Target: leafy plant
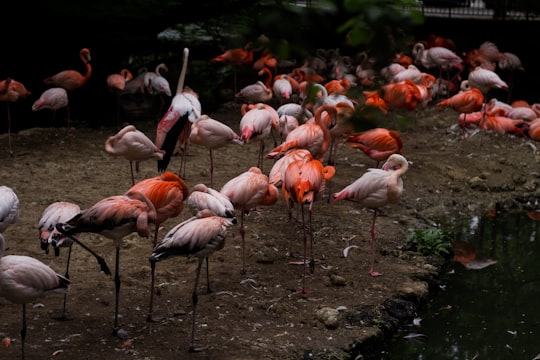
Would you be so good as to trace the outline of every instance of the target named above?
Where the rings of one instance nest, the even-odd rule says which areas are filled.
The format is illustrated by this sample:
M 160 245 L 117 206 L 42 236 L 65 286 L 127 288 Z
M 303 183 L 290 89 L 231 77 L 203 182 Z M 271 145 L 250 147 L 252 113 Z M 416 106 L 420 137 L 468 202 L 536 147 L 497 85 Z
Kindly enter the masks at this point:
M 443 256 L 449 254 L 451 247 L 453 236 L 448 232 L 436 227 L 431 227 L 426 229 L 411 231 L 413 232 L 408 233 L 406 239 L 408 247 L 413 248 L 424 255 L 430 255 Z

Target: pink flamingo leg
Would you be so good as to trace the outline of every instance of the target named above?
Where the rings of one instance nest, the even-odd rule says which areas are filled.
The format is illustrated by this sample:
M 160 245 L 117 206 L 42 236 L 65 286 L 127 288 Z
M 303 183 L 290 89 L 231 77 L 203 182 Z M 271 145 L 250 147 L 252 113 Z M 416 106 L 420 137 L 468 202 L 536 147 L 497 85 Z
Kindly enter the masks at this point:
M 371 262 L 369 274 L 374 277 L 383 275 L 381 273 L 374 271 L 374 264 L 375 244 L 375 222 L 377 214 L 377 210 L 375 210 L 374 213 L 371 230 Z

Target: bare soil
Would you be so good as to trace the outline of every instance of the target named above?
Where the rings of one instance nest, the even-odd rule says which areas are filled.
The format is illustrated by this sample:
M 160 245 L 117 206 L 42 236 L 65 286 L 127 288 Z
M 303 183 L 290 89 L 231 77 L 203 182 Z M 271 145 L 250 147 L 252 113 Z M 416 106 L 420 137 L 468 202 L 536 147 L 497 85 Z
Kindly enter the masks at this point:
M 314 272 L 306 278 L 309 294 L 297 294 L 302 284 L 302 265 L 289 265 L 288 249 L 290 239 L 296 251 L 301 252 L 303 247 L 301 226 L 295 224 L 296 235 L 291 240 L 286 206 L 281 198 L 274 206 L 260 207 L 245 218 L 247 246 L 247 274 L 241 274 L 241 243 L 238 225 L 230 227 L 225 248 L 210 257 L 210 279 L 213 291 L 207 295 L 204 269 L 201 279 L 197 321 L 197 345 L 208 347 L 204 352 L 188 352 L 191 331 L 192 295 L 197 260 L 178 257 L 157 264 L 156 312 L 167 317 L 162 323 L 146 322 L 149 300 L 151 240 L 134 234 L 126 237 L 120 255 L 121 270 L 120 325 L 127 333 L 125 340 L 112 335 L 114 308 L 114 283 L 112 277 L 100 272 L 96 260 L 79 246 L 74 245 L 70 270 L 71 286 L 67 304 L 72 321 L 54 320 L 62 308 L 63 296 L 53 294 L 28 309 L 27 359 L 332 359 L 377 358 L 376 353 L 404 322 L 408 322 L 422 304 L 432 296 L 444 261 L 426 257 L 407 248 L 405 239 L 408 232 L 489 212 L 535 209 L 540 193 L 540 182 L 538 144 L 516 136 L 481 132 L 464 140 L 457 124 L 457 114 L 450 110 L 442 112 L 429 108 L 417 113 L 414 125 L 402 130 L 405 157 L 412 163 L 404 178 L 404 193 L 399 205 L 387 208 L 376 224 L 376 270 L 384 274 L 378 278 L 369 276 L 370 227 L 373 213 L 352 202 L 328 203 L 328 194 L 314 205 L 313 218 L 316 264 Z M 129 161 L 108 155 L 104 150 L 104 141 L 119 129 L 114 126 L 95 130 L 77 127 L 76 121 L 70 137 L 64 128 L 33 128 L 13 134 L 14 158 L 9 157 L 5 150 L 0 169 L 0 184 L 12 187 L 20 198 L 20 219 L 5 232 L 9 254 L 29 255 L 41 260 L 60 273 L 65 273 L 67 252 L 64 248 L 58 257 L 40 250 L 37 226 L 42 211 L 52 202 L 62 200 L 74 202 L 85 208 L 105 197 L 124 193 L 130 186 Z M 257 163 L 258 144 L 247 144 L 243 146 L 231 145 L 215 153 L 215 188 L 219 189 L 224 183 Z M 362 175 L 374 162 L 361 152 L 341 146 L 338 151 L 335 177 L 329 185 L 328 193 L 338 191 Z M 20 352 L 21 305 L 3 303 L 0 307 L 0 338 L 10 337 L 10 348 L 0 347 L 0 359 L 17 359 Z M 185 181 L 189 184 L 209 183 L 209 157 L 207 149 L 193 145 L 189 149 Z M 114 248 L 111 240 L 94 234 L 82 234 L 79 239 L 105 258 L 110 267 L 114 269 Z M 223 121 L 237 131 L 240 118 L 239 105 L 229 103 L 211 116 Z M 156 120 L 132 120 L 133 124 L 151 138 L 155 136 Z M 142 162 L 136 180 L 158 175 L 156 162 Z M 187 206 L 179 216 L 164 223 L 162 234 L 191 215 Z M 181 158 L 174 156 L 168 169 L 179 171 Z M 267 174 L 274 162 L 266 159 L 262 170 Z M 358 245 L 345 258 L 343 252 L 348 245 Z M 3 148 L 7 150 L 8 138 L 4 133 L 0 139 Z M 266 143 L 266 150 L 274 145 L 270 137 Z

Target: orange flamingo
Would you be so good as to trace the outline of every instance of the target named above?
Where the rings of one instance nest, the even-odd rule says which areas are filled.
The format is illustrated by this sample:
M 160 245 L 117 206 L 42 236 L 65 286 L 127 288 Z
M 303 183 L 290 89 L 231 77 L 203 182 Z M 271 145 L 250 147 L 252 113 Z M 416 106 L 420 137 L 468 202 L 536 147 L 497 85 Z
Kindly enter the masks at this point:
M 476 88 L 472 88 L 472 89 L 460 92 L 448 98 L 437 103 L 437 109 L 440 110 L 447 108 L 449 108 L 461 114 L 464 114 L 464 122 L 466 122 L 467 114 L 473 113 L 481 110 L 485 101 L 484 96 L 480 90 Z M 465 129 L 466 128 L 462 127 L 463 133 L 463 137 L 465 137 Z
M 116 134 L 108 138 L 105 143 L 105 149 L 107 153 L 116 156 L 122 156 L 126 159 L 129 160 L 131 173 L 131 182 L 133 186 L 135 183 L 135 179 L 133 166 L 133 162 L 135 162 L 137 171 L 139 168 L 139 162 L 150 159 L 161 160 L 163 159 L 164 151 L 159 149 L 147 136 L 133 125 L 127 125 Z
M 383 207 L 389 204 L 395 204 L 399 202 L 403 191 L 403 183 L 402 176 L 407 172 L 409 165 L 407 160 L 402 155 L 396 154 L 392 154 L 387 160 L 381 169 L 377 169 L 371 168 L 358 179 L 338 192 L 331 195 L 335 203 L 345 199 L 356 201 L 363 207 L 372 209 L 374 212 L 371 229 L 371 257 L 369 274 L 372 276 L 379 276 L 383 274 L 374 271 L 375 228 L 375 223 L 377 215 Z
M 185 199 L 189 196 L 189 188 L 185 181 L 175 174 L 168 170 L 160 175 L 142 180 L 131 187 L 126 194 L 133 192 L 142 194 L 152 203 L 156 212 L 154 237 L 152 243 L 152 248 L 156 247 L 159 229 L 160 225 L 168 219 L 176 217 L 183 211 Z M 148 321 L 161 321 L 162 317 L 153 315 L 153 304 L 155 288 L 155 263 L 151 263 L 151 280 L 149 310 L 147 318 Z
M 64 237 L 56 228 L 57 223 L 68 221 L 81 211 L 79 205 L 65 201 L 58 201 L 52 203 L 43 211 L 38 224 L 38 229 L 41 247 L 48 255 L 49 249 L 49 244 L 53 241 L 59 241 Z M 64 278 L 70 279 L 69 270 L 71 255 L 73 241 L 69 238 L 62 241 L 62 247 L 69 247 L 68 254 Z M 66 312 L 67 292 L 64 297 L 62 312 L 58 320 L 70 320 Z M 55 247 L 55 256 L 59 256 L 59 247 Z
M 55 88 L 50 88 L 44 91 L 37 100 L 33 103 L 32 107 L 32 111 L 36 112 L 45 109 L 49 109 L 53 111 L 53 126 L 56 113 L 56 111 L 62 108 L 67 108 L 69 103 L 67 91 L 63 88 L 59 87 L 53 87 Z M 68 129 L 70 122 L 69 109 L 68 110 L 67 115 Z
M 8 151 L 10 156 L 13 157 L 14 155 L 12 147 L 11 125 L 10 104 L 11 102 L 15 102 L 21 98 L 23 99 L 32 94 L 30 93 L 22 83 L 11 78 L 7 78 L 6 80 L 0 81 L 0 102 L 6 102 L 7 109 L 8 127 Z
M 239 135 L 232 130 L 229 126 L 218 120 L 211 118 L 207 115 L 202 115 L 192 125 L 189 142 L 193 144 L 206 147 L 209 151 L 210 163 L 210 186 L 213 186 L 213 170 L 214 172 L 213 150 L 220 148 L 233 143 L 243 145 L 244 143 Z
M 120 283 L 119 263 L 120 251 L 124 237 L 134 232 L 143 237 L 149 237 L 151 224 L 156 222 L 156 211 L 151 201 L 141 193 L 131 191 L 123 195 L 110 196 L 102 199 L 90 207 L 83 210 L 65 223 L 59 223 L 55 226 L 61 233 L 80 245 L 97 259 L 103 271 L 108 275 L 112 274 L 103 258 L 76 238 L 74 234 L 91 232 L 102 235 L 112 240 L 115 247 L 115 273 L 114 277 L 115 289 L 115 309 L 113 329 L 113 335 L 118 335 L 118 318 Z M 61 245 L 61 240 L 51 243 L 56 247 Z
M 244 214 L 259 205 L 268 206 L 275 204 L 279 197 L 279 192 L 275 185 L 269 183 L 269 178 L 258 168 L 252 167 L 247 171 L 242 173 L 236 177 L 231 179 L 221 187 L 220 193 L 228 197 L 236 209 L 240 210 L 240 232 L 242 240 L 242 273 L 246 273 L 245 260 L 245 239 Z
M 308 215 L 310 239 L 310 256 L 309 265 L 311 273 L 313 273 L 315 261 L 314 256 L 313 245 L 314 241 L 312 223 L 313 204 L 322 198 L 325 190 L 326 183 L 332 179 L 335 174 L 335 168 L 332 166 L 323 166 L 322 162 L 314 158 L 311 154 L 307 154 L 303 159 L 297 160 L 290 163 L 283 174 L 282 194 L 287 206 L 291 231 L 291 237 L 289 253 L 292 257 L 292 236 L 293 230 L 292 207 L 292 203 L 300 204 L 302 212 L 303 244 L 304 248 L 302 266 L 303 264 L 303 272 L 302 289 L 297 292 L 305 295 L 308 291 L 305 285 L 307 254 L 307 244 L 306 223 L 304 215 L 304 205 L 308 205 Z
M 376 168 L 378 168 L 381 161 L 386 161 L 391 154 L 403 154 L 403 145 L 401 136 L 399 132 L 395 130 L 391 130 L 384 128 L 374 128 L 362 132 L 349 135 L 344 143 L 352 148 L 360 150 L 370 158 L 376 162 Z
M 51 268 L 40 261 L 32 257 L 19 255 L 4 255 L 6 247 L 4 235 L 0 234 L 0 298 L 4 298 L 13 303 L 22 305 L 21 353 L 21 359 L 25 359 L 25 342 L 27 330 L 26 311 L 26 304 L 33 302 L 38 299 L 47 295 L 55 293 L 66 293 L 70 285 L 70 280 L 57 273 Z
M 192 320 L 191 339 L 189 347 L 189 351 L 193 352 L 198 351 L 202 351 L 206 347 L 195 347 L 195 341 L 196 319 L 198 299 L 198 287 L 202 263 L 206 259 L 207 271 L 207 290 L 211 293 L 208 271 L 208 257 L 216 251 L 223 249 L 227 232 L 227 227 L 235 223 L 235 219 L 229 219 L 217 216 L 209 210 L 205 209 L 198 212 L 196 216 L 190 218 L 174 227 L 168 232 L 160 243 L 155 246 L 149 259 L 150 263 L 155 266 L 156 262 L 175 256 L 194 257 L 198 257 L 198 262 L 192 297 Z
M 312 155 L 318 160 L 322 160 L 332 141 L 330 131 L 323 121 L 321 115 L 327 111 L 332 120 L 329 123 L 336 124 L 337 111 L 336 106 L 331 104 L 326 104 L 317 108 L 313 119 L 313 123 L 307 122 L 299 126 L 288 134 L 284 142 L 271 150 L 266 156 L 267 159 L 277 158 L 282 154 L 292 149 L 303 148 L 309 150 Z
M 173 98 L 170 107 L 158 123 L 155 143 L 158 148 L 165 151 L 163 160 L 158 160 L 158 171 L 162 172 L 166 171 L 172 155 L 182 133 L 184 133 L 182 165 L 178 175 L 185 179 L 185 167 L 187 152 L 187 146 L 189 141 L 191 125 L 195 120 L 201 116 L 201 105 L 198 98 L 198 94 L 190 89 L 184 89 L 184 84 L 189 52 L 189 48 L 184 48 L 183 53 L 183 63 L 177 87 L 176 94 Z
M 224 64 L 233 67 L 233 88 L 235 95 L 237 92 L 237 71 L 238 67 L 250 65 L 253 61 L 253 56 L 252 43 L 248 42 L 243 48 L 237 48 L 229 49 L 217 56 L 212 59 L 211 62 L 214 63 Z
M 79 51 L 79 56 L 84 65 L 86 70 L 84 75 L 78 71 L 74 70 L 65 70 L 57 73 L 44 79 L 44 83 L 47 85 L 61 87 L 69 91 L 75 90 L 81 87 L 86 84 L 90 77 L 92 73 L 92 67 L 90 63 L 91 57 L 89 49 L 84 48 Z
M 283 180 L 284 173 L 290 163 L 294 161 L 304 159 L 306 155 L 311 153 L 306 149 L 291 149 L 285 153 L 282 157 L 277 160 L 272 167 L 268 175 L 270 183 L 275 185 L 277 188 L 281 188 Z

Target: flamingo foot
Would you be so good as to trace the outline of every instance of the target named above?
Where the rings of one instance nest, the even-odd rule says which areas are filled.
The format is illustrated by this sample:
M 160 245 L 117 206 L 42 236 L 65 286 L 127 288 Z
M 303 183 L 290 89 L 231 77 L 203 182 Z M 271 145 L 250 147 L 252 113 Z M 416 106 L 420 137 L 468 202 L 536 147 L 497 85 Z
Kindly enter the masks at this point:
M 304 287 L 305 288 L 300 289 L 295 292 L 298 294 L 306 294 L 310 293 L 310 289 L 309 291 L 308 289 Z
M 156 323 L 158 323 L 163 321 L 167 318 L 165 316 L 161 315 L 149 314 L 146 319 L 147 322 Z
M 383 274 L 372 270 L 372 271 L 369 272 L 369 275 L 373 277 L 382 276 Z
M 201 352 L 206 350 L 207 348 L 208 350 L 208 346 L 196 347 L 194 346 L 196 345 L 191 344 L 189 348 L 189 351 L 192 352 Z

